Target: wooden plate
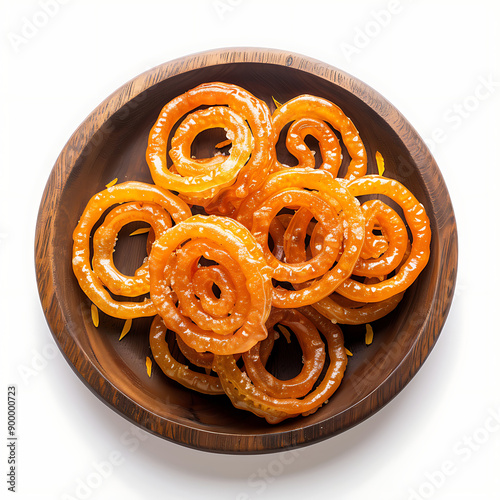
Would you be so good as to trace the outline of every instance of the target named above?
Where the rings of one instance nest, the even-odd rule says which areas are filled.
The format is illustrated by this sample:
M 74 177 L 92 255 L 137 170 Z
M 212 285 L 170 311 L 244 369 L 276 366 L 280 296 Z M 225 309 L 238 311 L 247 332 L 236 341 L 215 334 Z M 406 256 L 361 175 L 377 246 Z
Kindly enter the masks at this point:
M 259 453 L 290 449 L 323 440 L 349 428 L 373 414 L 400 392 L 424 362 L 440 333 L 451 303 L 455 284 L 457 260 L 457 234 L 452 204 L 442 176 L 426 145 L 405 118 L 377 92 L 353 77 L 329 65 L 297 54 L 268 49 L 225 49 L 188 56 L 159 66 L 138 76 L 119 89 L 94 110 L 71 137 L 58 158 L 46 186 L 40 208 L 36 231 L 36 264 L 39 293 L 48 324 L 58 345 L 75 371 L 99 398 L 120 414 L 144 429 L 169 440 L 201 450 L 229 453 Z M 372 325 L 376 333 L 372 346 L 364 345 L 364 328 L 345 328 L 346 346 L 354 353 L 340 388 L 327 405 L 308 417 L 291 419 L 273 427 L 249 413 L 234 409 L 226 399 L 195 394 L 167 379 L 154 364 L 151 378 L 146 374 L 145 359 L 150 353 L 147 332 L 151 319 L 134 320 L 132 330 L 121 342 L 117 341 L 124 322 L 102 315 L 98 330 L 92 324 L 89 301 L 79 288 L 71 267 L 72 232 L 88 200 L 113 179 L 152 182 L 145 159 L 148 133 L 163 105 L 176 96 L 202 83 L 212 81 L 223 81 L 243 86 L 274 108 L 272 97 L 281 102 L 303 93 L 316 94 L 337 103 L 357 127 L 366 147 L 369 160 L 369 172 L 376 173 L 375 152 L 380 150 L 386 161 L 385 176 L 401 180 L 425 206 L 432 225 L 431 259 L 396 311 Z M 116 256 L 118 267 L 131 266 L 130 256 L 143 257 L 143 241 L 137 237 L 119 240 Z

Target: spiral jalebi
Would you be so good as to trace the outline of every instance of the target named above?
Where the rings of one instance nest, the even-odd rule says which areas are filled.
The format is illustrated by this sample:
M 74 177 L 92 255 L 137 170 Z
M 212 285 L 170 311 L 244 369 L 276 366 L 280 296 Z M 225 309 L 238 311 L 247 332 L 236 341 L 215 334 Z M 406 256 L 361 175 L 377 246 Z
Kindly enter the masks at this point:
M 235 85 L 217 82 L 200 85 L 175 98 L 165 105 L 150 132 L 146 157 L 154 182 L 162 187 L 175 191 L 189 203 L 205 206 L 209 213 L 230 214 L 252 190 L 256 188 L 271 167 L 272 154 L 270 144 L 272 127 L 270 111 L 263 102 L 244 89 Z M 197 159 L 191 158 L 189 147 L 195 136 L 205 128 L 227 127 L 232 145 L 231 154 L 227 157 L 216 156 L 209 159 Z M 176 122 L 188 113 L 172 142 L 170 153 L 173 163 L 173 168 L 168 168 L 167 164 L 168 138 Z M 208 110 L 196 111 L 199 106 L 209 106 Z
M 150 256 L 151 296 L 158 312 L 168 328 L 178 334 L 187 345 L 200 352 L 210 351 L 216 354 L 232 354 L 244 352 L 268 335 L 265 326 L 271 307 L 271 276 L 262 252 L 247 229 L 234 220 L 223 217 L 195 215 L 170 229 L 154 243 Z M 217 283 L 222 286 L 219 300 L 203 301 L 195 295 L 195 284 L 198 276 L 207 270 L 217 274 L 217 278 L 222 277 Z M 203 257 L 213 263 L 202 267 L 200 262 Z
M 331 398 L 341 383 L 348 362 L 340 324 L 357 325 L 374 322 L 394 310 L 427 264 L 430 254 L 430 222 L 423 206 L 402 183 L 381 175 L 366 175 L 370 160 L 354 122 L 335 104 L 323 97 L 302 94 L 277 107 L 273 114 L 263 101 L 238 85 L 215 82 L 200 85 L 170 100 L 162 109 L 149 134 L 146 157 L 154 185 L 130 181 L 107 188 L 90 199 L 74 231 L 73 268 L 77 281 L 94 306 L 109 316 L 125 319 L 154 315 L 148 340 L 155 362 L 167 377 L 189 389 L 209 395 L 226 394 L 236 408 L 247 410 L 271 423 L 315 412 Z M 148 223 L 147 256 L 131 277 L 119 272 L 112 257 L 119 233 L 130 222 Z M 273 370 L 273 359 L 279 359 L 279 334 L 290 340 L 293 333 L 302 352 L 302 362 L 293 377 L 285 379 Z M 200 135 L 211 129 L 225 129 L 226 140 L 216 145 L 214 155 L 202 158 L 192 155 Z M 291 168 L 278 160 L 283 144 L 298 162 Z M 317 141 L 320 163 L 306 141 L 310 136 Z M 343 163 L 342 150 L 350 156 Z
M 93 196 L 86 206 L 73 234 L 73 270 L 81 288 L 98 309 L 114 317 L 125 319 L 155 315 L 156 311 L 152 301 L 147 298 L 143 302 L 119 301 L 111 296 L 105 284 L 111 282 L 105 276 L 101 279 L 91 264 L 91 233 L 101 217 L 107 210 L 117 205 L 128 202 L 155 204 L 161 210 L 168 213 L 172 220 L 177 223 L 189 217 L 192 213 L 186 203 L 170 192 L 153 185 L 131 181 L 109 187 Z M 107 248 L 112 252 L 111 244 L 114 248 L 115 240 L 108 238 Z M 124 296 L 136 296 L 137 292 L 133 290 L 130 295 Z M 136 216 L 136 220 L 144 220 L 142 216 Z M 110 219 L 103 224 L 110 224 Z M 98 243 L 97 248 L 99 254 L 100 250 Z M 116 228 L 111 228 L 113 234 Z

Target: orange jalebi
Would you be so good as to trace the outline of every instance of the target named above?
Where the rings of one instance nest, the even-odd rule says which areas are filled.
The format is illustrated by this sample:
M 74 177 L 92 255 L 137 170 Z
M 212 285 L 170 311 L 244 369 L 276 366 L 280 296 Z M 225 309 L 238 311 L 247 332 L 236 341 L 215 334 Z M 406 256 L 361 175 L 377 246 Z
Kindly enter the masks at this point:
M 288 151 L 297 159 L 298 163 L 295 167 L 304 168 L 315 168 L 316 162 L 315 154 L 306 144 L 305 139 L 308 135 L 317 139 L 322 159 L 322 162 L 319 168 L 329 171 L 334 177 L 338 174 L 342 161 L 341 146 L 336 136 L 329 126 L 323 121 L 310 118 L 301 118 L 292 122 L 286 135 L 286 146 Z M 272 118 L 276 125 L 281 125 L 280 121 L 282 117 L 280 113 L 275 113 Z M 275 158 L 274 170 L 281 170 L 284 166 Z M 279 133 L 277 128 L 274 133 Z
M 349 183 L 347 187 L 353 196 L 372 195 L 385 195 L 399 205 L 403 211 L 408 226 L 412 236 L 411 250 L 409 256 L 395 275 L 379 283 L 366 285 L 352 279 L 348 279 L 337 288 L 337 292 L 346 297 L 357 301 L 376 302 L 387 299 L 405 290 L 413 283 L 427 263 L 430 255 L 430 241 L 431 237 L 430 222 L 423 206 L 408 189 L 395 180 L 375 175 L 368 175 Z
M 301 169 L 294 168 L 280 171 L 270 175 L 258 191 L 249 196 L 241 207 L 237 215 L 238 220 L 248 227 L 263 250 L 268 264 L 273 269 L 273 279 L 297 284 L 304 283 L 315 278 L 319 278 L 301 290 L 289 290 L 282 287 L 275 287 L 273 291 L 273 306 L 282 308 L 297 307 L 313 304 L 332 293 L 341 282 L 350 276 L 361 251 L 364 239 L 364 219 L 357 200 L 330 173 L 321 170 Z M 323 248 L 312 260 L 301 263 L 290 263 L 278 261 L 269 249 L 268 242 L 268 234 L 271 221 L 283 207 L 291 208 L 304 207 L 314 215 L 323 229 Z M 341 258 L 335 263 L 340 243 L 343 247 Z
M 93 196 L 87 205 L 73 233 L 73 270 L 83 291 L 98 308 L 109 315 L 124 319 L 156 315 L 156 310 L 151 300 L 146 298 L 143 302 L 123 302 L 113 299 L 96 272 L 92 268 L 90 260 L 90 246 L 91 232 L 96 224 L 107 209 L 119 204 L 131 201 L 156 204 L 160 208 L 165 210 L 176 223 L 188 218 L 191 214 L 189 207 L 175 195 L 154 185 L 131 181 L 110 187 Z
M 188 388 L 206 394 L 226 394 L 236 408 L 247 410 L 271 423 L 317 411 L 332 396 L 342 380 L 347 362 L 342 331 L 336 323 L 355 325 L 374 322 L 393 310 L 428 262 L 430 251 L 430 223 L 423 206 L 403 184 L 381 175 L 366 175 L 369 160 L 356 126 L 337 105 L 322 97 L 301 95 L 277 107 L 272 116 L 266 104 L 246 90 L 232 83 L 204 83 L 165 104 L 149 134 L 146 158 L 155 185 L 133 182 L 114 185 L 91 198 L 74 232 L 73 269 L 82 289 L 92 302 L 93 315 L 98 316 L 96 307 L 105 313 L 123 319 L 154 315 L 149 337 L 153 358 L 166 376 Z M 131 277 L 119 272 L 114 263 L 113 252 L 120 230 L 131 221 L 149 224 L 146 258 Z M 272 370 L 280 332 L 288 338 L 292 331 L 302 352 L 302 364 L 293 377 L 285 380 Z M 193 157 L 200 137 L 206 130 L 225 128 L 226 139 L 214 146 L 218 151 L 209 157 Z M 296 167 L 287 167 L 278 158 L 284 146 L 297 160 Z M 321 163 L 305 141 L 310 135 L 318 141 Z M 383 158 L 378 151 L 375 155 L 380 174 Z M 342 146 L 349 156 L 342 168 Z
M 312 214 L 306 210 L 300 209 L 295 215 L 283 214 L 274 220 L 274 229 L 272 236 L 282 258 L 291 263 L 303 262 L 316 255 L 323 247 L 320 225 L 311 223 Z M 354 325 L 368 323 L 381 318 L 393 310 L 402 299 L 404 292 L 400 292 L 380 302 L 368 303 L 349 300 L 335 292 L 313 304 L 314 308 L 333 322 Z M 363 213 L 371 215 L 366 222 L 365 233 L 365 243 L 363 248 L 367 247 L 367 240 L 374 239 L 379 243 L 378 247 L 391 248 L 400 240 L 409 240 L 406 236 L 406 228 L 399 217 L 393 221 L 396 227 L 392 227 L 388 231 L 391 235 L 396 234 L 396 242 L 384 239 L 388 235 L 376 236 L 372 233 L 375 214 L 380 221 L 382 216 L 395 217 L 396 215 L 392 209 L 378 200 L 369 200 L 361 206 Z M 353 271 L 355 275 L 358 264 L 364 262 L 368 268 L 372 261 L 369 257 L 367 249 L 365 252 L 366 260 L 360 256 Z M 364 283 L 375 283 L 386 278 L 378 275 L 371 278 L 365 277 Z M 383 256 L 386 260 L 394 261 L 400 265 L 401 257 L 395 255 L 392 251 L 388 260 L 385 254 Z M 408 257 L 410 245 L 407 241 L 406 253 L 402 256 L 403 261 Z M 382 257 L 377 254 L 378 259 L 372 259 L 377 264 L 382 263 Z M 307 249 L 305 243 L 306 236 L 310 236 L 310 242 Z M 401 229 L 400 223 L 403 227 L 404 235 L 400 235 L 397 229 Z M 371 241 L 369 247 L 376 246 Z M 387 268 L 393 271 L 390 263 Z M 375 207 L 380 208 L 379 212 L 375 211 Z M 381 223 L 386 225 L 387 221 Z
M 265 369 L 266 359 L 261 358 L 261 342 L 243 354 L 244 363 L 247 374 L 255 385 L 271 397 L 286 398 L 299 398 L 308 394 L 321 374 L 325 360 L 325 354 L 324 345 L 316 329 L 309 320 L 295 309 L 273 309 L 266 324 L 268 331 L 278 324 L 288 326 L 295 334 L 302 350 L 302 371 L 296 376 L 287 380 L 279 380 Z
M 208 351 L 218 354 L 232 354 L 246 351 L 268 335 L 264 325 L 271 308 L 271 276 L 262 252 L 251 235 L 245 227 L 233 220 L 225 217 L 197 215 L 167 230 L 163 236 L 154 243 L 150 256 L 151 296 L 158 311 L 168 327 L 181 336 L 185 343 L 197 351 Z M 206 272 L 199 265 L 202 257 L 216 263 L 205 267 L 217 273 L 218 283 L 223 286 L 221 290 L 221 307 L 213 299 L 204 303 L 196 298 L 193 282 L 197 280 L 197 274 Z
M 166 337 L 167 329 L 163 321 L 159 315 L 154 318 L 151 328 L 149 340 L 154 359 L 164 373 L 170 378 L 188 388 L 205 394 L 214 395 L 225 394 L 219 380 L 218 377 L 207 374 L 199 373 L 193 370 L 187 365 L 176 360 L 170 351 Z
M 269 109 L 265 104 L 243 88 L 230 84 L 216 82 L 201 85 L 172 100 L 164 107 L 150 133 L 146 157 L 153 179 L 158 185 L 178 192 L 189 202 L 204 206 L 212 213 L 226 214 L 232 212 L 245 196 L 261 182 L 269 170 L 272 156 L 270 144 L 272 128 Z M 220 156 L 201 161 L 191 158 L 187 147 L 202 128 L 227 127 L 235 135 L 229 138 L 235 153 L 226 158 Z M 211 120 L 210 115 L 215 111 L 200 111 L 195 117 L 203 117 L 203 125 L 197 125 L 195 120 L 188 116 L 183 123 L 183 127 L 173 142 L 173 148 L 170 152 L 176 170 L 168 169 L 167 164 L 168 138 L 176 122 L 185 115 L 192 112 L 200 106 L 217 106 L 217 120 Z M 248 135 L 248 126 L 253 134 L 252 142 Z M 184 145 L 180 142 L 183 137 L 188 138 Z M 184 177 L 181 172 L 187 172 L 188 176 Z
M 342 379 L 347 363 L 347 359 L 343 343 L 343 337 L 341 329 L 337 325 L 333 324 L 310 307 L 305 307 L 298 310 L 301 315 L 305 316 L 323 336 L 326 341 L 329 359 L 328 366 L 322 380 L 315 389 L 302 398 L 284 397 L 273 397 L 257 387 L 245 373 L 240 370 L 232 356 L 215 356 L 213 368 L 217 373 L 226 393 L 237 408 L 244 409 L 264 418 L 270 423 L 277 423 L 287 418 L 315 411 L 331 397 L 338 387 Z
M 313 120 L 307 123 L 307 133 L 314 135 L 319 140 L 323 155 L 323 161 L 322 168 L 329 171 L 336 177 L 341 163 L 341 157 L 338 142 L 329 128 L 325 125 L 325 121 L 340 132 L 344 144 L 351 158 L 346 176 L 349 180 L 363 176 L 367 170 L 367 157 L 363 143 L 355 126 L 339 107 L 326 99 L 310 95 L 301 95 L 287 102 L 276 109 L 272 116 L 273 130 L 273 144 L 276 145 L 280 137 L 280 133 L 288 122 L 304 119 Z M 298 134 L 301 124 L 297 125 L 292 124 L 289 130 L 287 138 L 287 145 L 291 148 L 291 152 L 298 156 L 299 166 L 310 166 L 314 165 L 301 165 L 301 161 L 304 156 L 300 152 L 306 153 L 307 147 L 304 142 L 302 134 Z M 285 167 L 276 159 L 274 169 L 280 169 Z M 306 155 L 311 159 L 311 155 Z

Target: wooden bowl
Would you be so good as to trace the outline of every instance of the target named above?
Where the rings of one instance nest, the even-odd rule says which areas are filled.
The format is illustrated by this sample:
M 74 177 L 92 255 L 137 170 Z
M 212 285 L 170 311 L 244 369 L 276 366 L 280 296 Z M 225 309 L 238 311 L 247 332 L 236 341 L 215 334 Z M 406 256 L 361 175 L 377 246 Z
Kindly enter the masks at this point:
M 48 324 L 58 345 L 75 371 L 99 398 L 123 416 L 148 431 L 174 442 L 201 450 L 229 453 L 264 453 L 304 446 L 332 436 L 364 420 L 390 401 L 413 377 L 430 352 L 444 324 L 453 297 L 457 263 L 457 234 L 452 204 L 442 176 L 426 145 L 405 118 L 384 98 L 362 82 L 331 66 L 297 54 L 267 49 L 226 49 L 192 55 L 161 65 L 138 76 L 119 89 L 94 110 L 71 137 L 55 164 L 43 194 L 36 230 L 36 264 L 39 293 Z M 431 258 L 427 266 L 394 312 L 373 324 L 375 336 L 372 346 L 364 344 L 364 327 L 344 328 L 346 345 L 353 353 L 341 386 L 329 403 L 310 416 L 291 419 L 273 426 L 249 413 L 235 409 L 224 396 L 212 397 L 196 394 L 166 378 L 155 364 L 150 379 L 145 369 L 145 357 L 151 355 L 147 333 L 151 319 L 134 320 L 132 330 L 122 341 L 118 341 L 123 322 L 103 315 L 98 330 L 92 324 L 89 301 L 79 288 L 71 268 L 72 232 L 88 200 L 113 179 L 152 182 L 145 159 L 148 134 L 163 105 L 176 96 L 202 83 L 212 81 L 223 81 L 243 86 L 274 109 L 273 97 L 281 103 L 302 93 L 316 94 L 337 103 L 358 128 L 369 158 L 369 172 L 376 173 L 375 152 L 380 151 L 385 159 L 387 177 L 398 179 L 408 187 L 424 205 L 430 218 L 432 230 Z M 116 256 L 118 267 L 127 267 L 131 255 L 142 258 L 144 240 L 130 237 L 124 244 L 119 241 Z

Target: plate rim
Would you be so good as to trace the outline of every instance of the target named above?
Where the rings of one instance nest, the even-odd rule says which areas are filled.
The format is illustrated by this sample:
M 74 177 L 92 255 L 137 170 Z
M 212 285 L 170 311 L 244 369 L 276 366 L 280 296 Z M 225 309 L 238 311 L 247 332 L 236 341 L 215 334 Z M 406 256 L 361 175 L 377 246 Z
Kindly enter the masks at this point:
M 230 454 L 270 453 L 302 447 L 324 440 L 351 428 L 377 412 L 401 392 L 422 366 L 438 339 L 450 309 L 456 282 L 458 243 L 456 224 L 452 203 L 443 177 L 431 153 L 419 134 L 397 108 L 373 88 L 346 72 L 314 58 L 286 50 L 256 47 L 227 47 L 193 53 L 156 66 L 136 76 L 121 86 L 100 103 L 82 122 L 72 134 L 54 164 L 42 195 L 35 230 L 35 262 L 38 291 L 46 321 L 58 347 L 75 373 L 99 399 L 123 417 L 147 431 L 166 440 L 198 450 Z M 63 314 L 59 307 L 53 282 L 52 259 L 47 256 L 48 242 L 53 240 L 53 228 L 50 222 L 51 207 L 57 206 L 62 189 L 67 181 L 75 162 L 95 135 L 108 119 L 130 101 L 155 85 L 179 74 L 209 66 L 237 63 L 258 63 L 289 67 L 314 75 L 351 93 L 380 116 L 401 138 L 402 127 L 410 130 L 416 141 L 414 148 L 432 167 L 434 180 L 446 195 L 447 221 L 452 223 L 443 243 L 451 250 L 451 274 L 445 277 L 448 281 L 447 295 L 444 300 L 438 300 L 438 286 L 432 299 L 431 307 L 439 317 L 438 324 L 429 326 L 431 315 L 427 315 L 406 355 L 386 378 L 365 397 L 333 417 L 298 429 L 256 434 L 219 433 L 209 430 L 196 428 L 164 418 L 141 406 L 112 384 L 65 329 Z M 354 414 L 348 425 L 344 425 L 345 416 Z M 237 444 L 230 441 L 235 435 L 239 438 Z M 202 66 L 198 64 L 200 60 L 211 60 Z M 394 383 L 391 390 L 384 389 L 389 383 Z M 146 424 L 142 416 L 142 411 L 148 415 Z M 193 434 L 193 439 L 188 441 L 184 436 Z M 118 393 L 120 398 L 110 397 L 111 393 Z M 437 282 L 443 279 L 441 268 Z M 425 180 L 425 172 L 419 167 L 420 173 Z M 437 224 L 442 219 L 436 216 Z M 152 420 L 157 420 L 156 425 L 152 425 Z M 302 439 L 297 437 L 299 429 Z M 220 437 L 214 441 L 213 435 Z

